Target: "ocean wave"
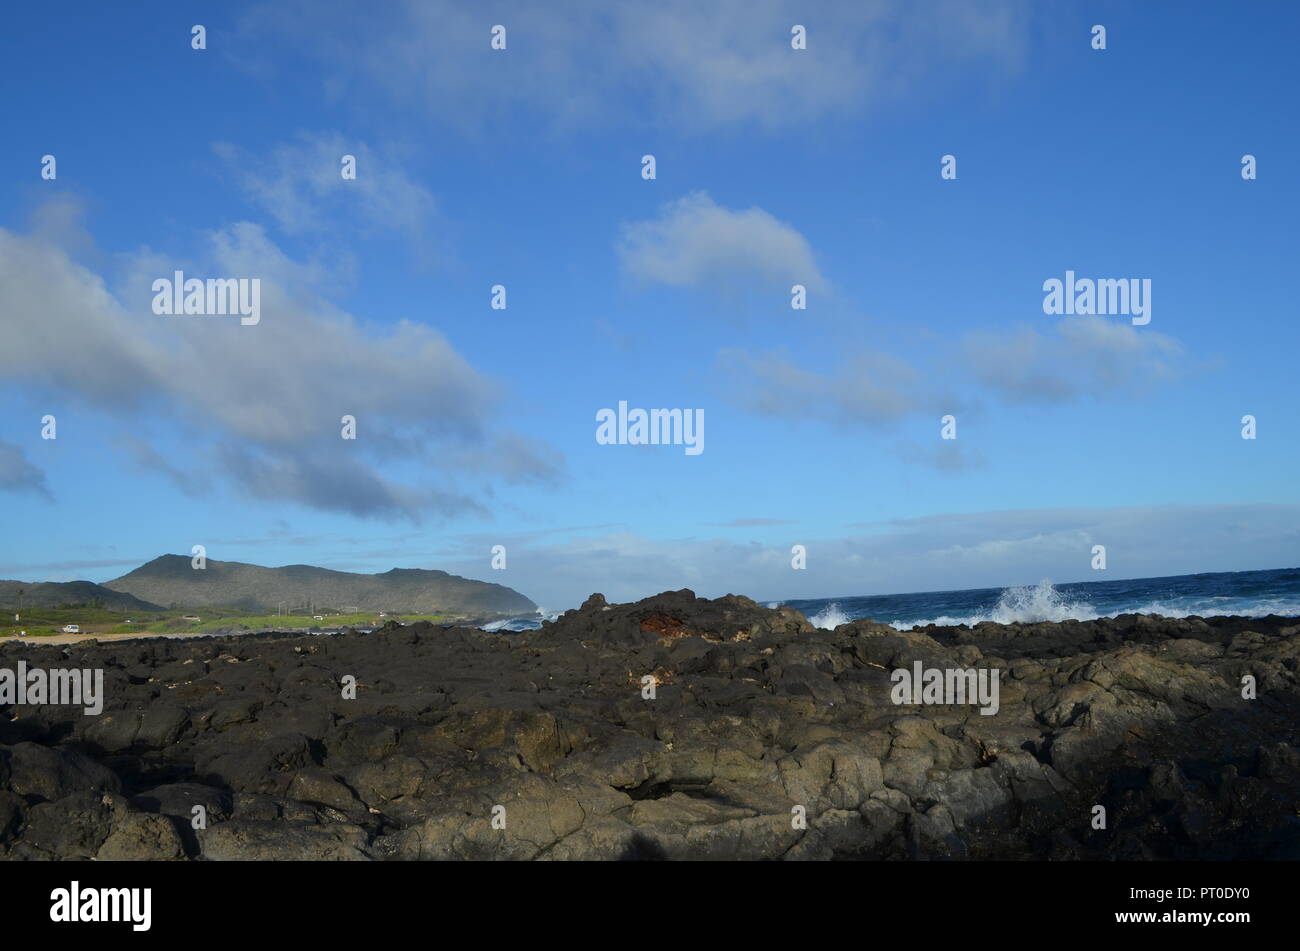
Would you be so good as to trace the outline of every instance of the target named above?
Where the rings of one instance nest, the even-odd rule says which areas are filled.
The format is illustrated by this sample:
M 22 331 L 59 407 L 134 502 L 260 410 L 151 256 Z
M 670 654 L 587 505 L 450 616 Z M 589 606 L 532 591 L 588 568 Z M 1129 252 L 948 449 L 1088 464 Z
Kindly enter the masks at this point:
M 1227 597 L 1215 597 L 1195 600 L 1187 600 L 1179 604 L 1155 601 L 1133 608 L 1128 608 L 1102 615 L 1106 617 L 1114 617 L 1120 614 L 1152 614 L 1177 619 L 1190 617 L 1235 616 L 1257 618 L 1275 615 L 1287 617 L 1300 616 L 1300 602 L 1279 599 L 1250 600 Z M 1207 604 L 1211 602 L 1235 602 L 1226 604 Z
M 539 629 L 543 621 L 555 621 L 562 612 L 550 612 L 540 607 L 537 615 L 515 617 L 494 621 L 482 626 L 481 630 L 492 632 L 504 631 L 511 632 L 518 632 Z
M 1102 617 L 1088 601 L 1070 599 L 1056 588 L 1047 578 L 1032 586 L 1015 586 L 1003 590 L 996 604 L 991 610 L 964 616 L 943 616 L 927 619 L 905 621 L 899 620 L 890 621 L 892 627 L 902 630 L 933 624 L 939 626 L 973 625 L 983 622 L 993 622 L 1003 624 L 1017 623 L 1056 622 L 1068 620 L 1094 620 Z
M 973 625 L 989 621 L 1003 624 L 1074 620 L 1085 621 L 1116 617 L 1123 614 L 1157 615 L 1174 619 L 1231 615 L 1256 618 L 1271 615 L 1300 616 L 1300 601 L 1287 598 L 1254 599 L 1228 596 L 1187 597 L 1108 606 L 1102 609 L 1083 599 L 1073 599 L 1056 589 L 1049 580 L 1045 580 L 1032 587 L 1015 587 L 1004 589 L 993 609 L 965 615 L 943 615 L 930 618 L 910 620 L 895 619 L 889 623 L 900 631 L 927 625 L 944 626 Z
M 838 602 L 832 602 L 821 611 L 808 618 L 809 622 L 819 629 L 832 630 L 839 625 L 855 620 L 845 613 Z
M 535 619 L 517 618 L 509 618 L 490 622 L 482 625 L 479 629 L 486 632 L 511 631 L 526 630 L 531 628 L 523 625 L 535 623 Z
M 1049 580 L 1045 579 L 1033 587 L 1015 587 L 1004 590 L 992 612 L 992 620 L 998 623 L 1029 623 L 1045 621 L 1094 620 L 1100 616 L 1087 601 L 1071 600 L 1055 588 Z

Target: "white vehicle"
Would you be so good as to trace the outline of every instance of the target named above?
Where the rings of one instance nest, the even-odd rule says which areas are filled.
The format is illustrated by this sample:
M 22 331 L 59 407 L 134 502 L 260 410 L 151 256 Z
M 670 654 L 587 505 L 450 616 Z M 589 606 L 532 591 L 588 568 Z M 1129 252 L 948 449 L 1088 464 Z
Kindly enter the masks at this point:
M 67 624 L 62 628 L 62 632 L 70 634 L 80 633 L 79 625 L 75 624 Z
M 323 616 L 316 615 L 318 616 L 313 616 L 313 619 L 318 620 L 324 620 Z

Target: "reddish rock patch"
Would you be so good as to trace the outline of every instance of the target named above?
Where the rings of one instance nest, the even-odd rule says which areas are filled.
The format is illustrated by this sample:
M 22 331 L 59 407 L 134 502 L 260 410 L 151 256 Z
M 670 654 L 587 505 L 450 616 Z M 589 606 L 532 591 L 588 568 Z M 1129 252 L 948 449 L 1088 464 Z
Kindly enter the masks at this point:
M 668 615 L 654 612 L 641 620 L 640 625 L 641 631 L 672 639 L 681 638 L 691 636 L 691 632 L 686 629 L 682 621 Z

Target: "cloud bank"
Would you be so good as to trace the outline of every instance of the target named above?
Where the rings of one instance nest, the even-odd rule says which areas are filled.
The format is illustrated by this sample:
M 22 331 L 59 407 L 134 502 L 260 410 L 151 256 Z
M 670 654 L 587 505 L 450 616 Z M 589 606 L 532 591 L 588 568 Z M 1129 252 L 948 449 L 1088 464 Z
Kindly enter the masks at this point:
M 612 601 L 632 601 L 660 591 L 688 587 L 709 598 L 735 592 L 762 600 L 833 597 L 1034 584 L 1046 577 L 1058 582 L 1091 581 L 1300 565 L 1300 505 L 1209 504 L 1103 508 L 1073 508 L 949 514 L 856 526 L 853 534 L 830 538 L 813 537 L 793 526 L 782 543 L 739 542 L 724 538 L 651 539 L 631 532 L 607 533 L 546 543 L 533 539 L 499 539 L 510 551 L 509 570 L 493 574 L 549 609 L 574 607 L 596 589 Z M 441 562 L 449 570 L 482 573 L 488 552 L 476 538 L 474 556 Z M 807 546 L 807 570 L 792 570 L 790 547 L 796 543 Z M 1091 570 L 1092 545 L 1107 546 L 1108 570 Z
M 409 319 L 382 326 L 367 325 L 318 296 L 315 288 L 325 281 L 313 266 L 288 259 L 258 226 L 243 221 L 211 233 L 202 261 L 180 261 L 147 252 L 131 257 L 121 285 L 132 290 L 114 295 L 104 277 L 75 262 L 61 247 L 43 238 L 0 230 L 0 318 L 7 328 L 0 369 L 6 381 L 55 407 L 71 402 L 85 411 L 106 414 L 131 433 L 123 448 L 136 464 L 155 470 L 193 494 L 207 490 L 209 477 L 259 499 L 289 501 L 323 511 L 418 521 L 426 515 L 485 514 L 481 490 L 462 487 L 488 479 L 516 482 L 557 479 L 564 461 L 555 450 L 493 424 L 504 393 L 497 384 L 474 369 L 436 328 Z M 176 267 L 192 275 L 254 277 L 262 281 L 262 321 L 253 327 L 222 317 L 153 315 L 149 305 L 151 281 Z M 200 445 L 182 474 L 144 435 L 160 425 L 191 433 Z M 35 487 L 40 479 L 14 461 L 9 478 Z M 341 439 L 344 415 L 356 417 L 357 440 Z
M 318 63 L 328 63 L 325 92 L 340 99 L 375 94 L 457 124 L 541 122 L 551 127 L 636 122 L 703 128 L 756 126 L 767 130 L 795 126 L 828 117 L 847 117 L 932 84 L 940 86 L 1018 71 L 1030 37 L 1031 7 L 1023 0 L 984 0 L 976 5 L 956 0 L 862 0 L 849 4 L 810 4 L 786 0 L 658 0 L 569 0 L 561 6 L 524 2 L 461 3 L 456 0 L 410 0 L 383 6 L 301 0 L 258 6 L 241 20 L 240 58 L 257 57 L 256 69 L 270 69 L 283 62 L 286 42 Z M 506 26 L 507 49 L 494 52 L 488 46 L 494 25 Z M 795 23 L 807 28 L 807 49 L 793 50 L 790 42 Z M 644 104 L 639 110 L 626 110 L 627 101 Z

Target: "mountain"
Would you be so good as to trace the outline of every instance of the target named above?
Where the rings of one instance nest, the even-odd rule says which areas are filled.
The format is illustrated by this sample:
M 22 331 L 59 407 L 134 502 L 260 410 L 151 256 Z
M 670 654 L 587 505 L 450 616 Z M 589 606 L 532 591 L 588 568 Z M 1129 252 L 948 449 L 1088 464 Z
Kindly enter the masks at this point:
M 205 569 L 194 569 L 188 556 L 164 555 L 117 579 L 105 583 L 105 587 L 169 607 L 231 607 L 258 613 L 275 613 L 280 607 L 297 611 L 309 606 L 318 612 L 351 609 L 364 612 L 439 614 L 476 618 L 534 613 L 538 607 L 520 593 L 501 585 L 463 578 L 438 570 L 394 569 L 382 574 L 357 574 L 298 564 L 275 568 L 235 562 L 207 561 Z
M 158 605 L 140 599 L 132 594 L 110 589 L 88 581 L 33 583 L 0 579 L 0 610 L 10 613 L 16 613 L 21 590 L 21 605 L 25 608 L 57 608 L 67 606 L 94 605 L 113 611 L 140 612 L 161 610 Z

